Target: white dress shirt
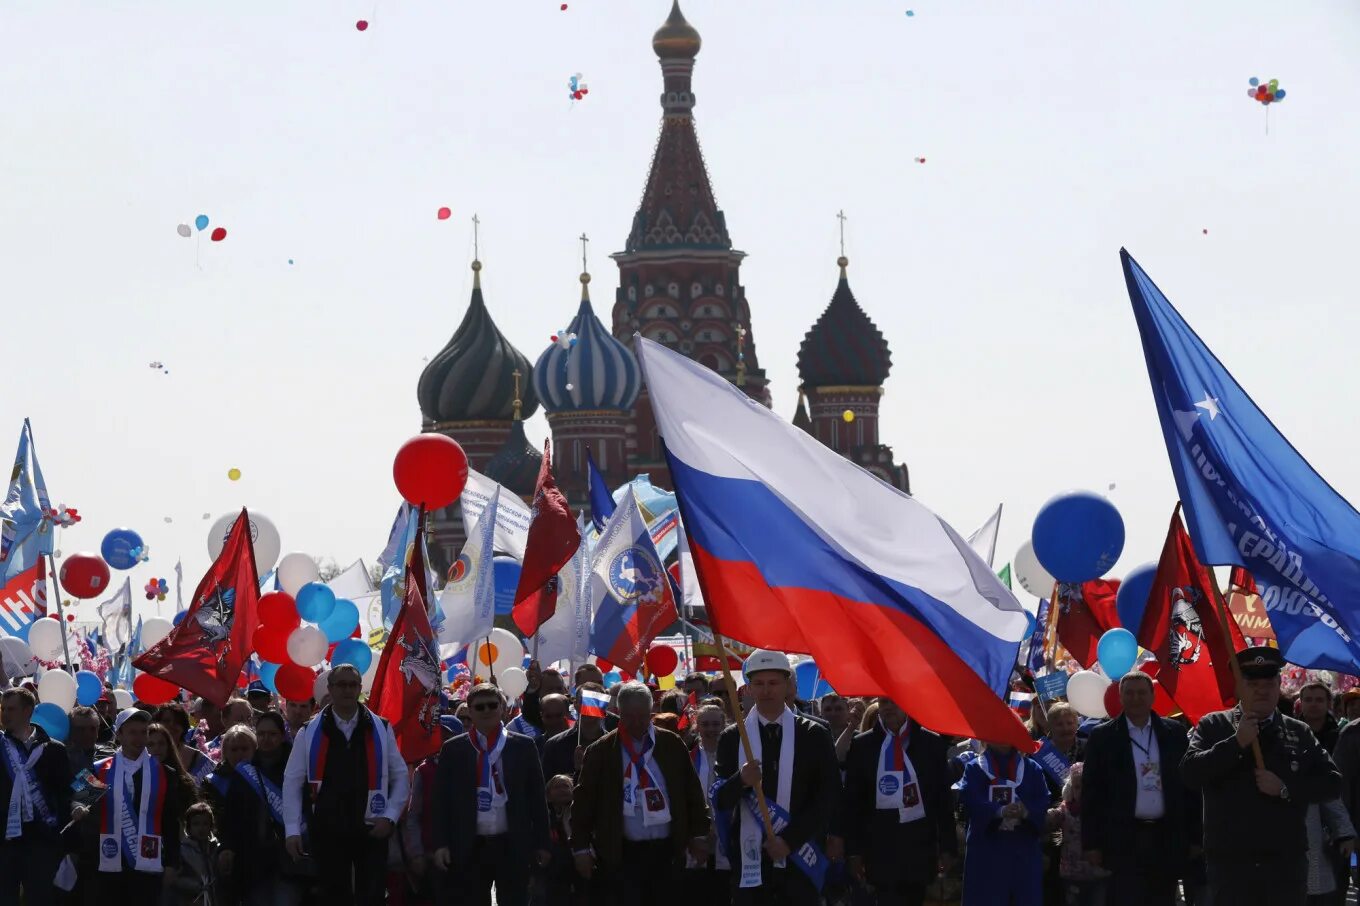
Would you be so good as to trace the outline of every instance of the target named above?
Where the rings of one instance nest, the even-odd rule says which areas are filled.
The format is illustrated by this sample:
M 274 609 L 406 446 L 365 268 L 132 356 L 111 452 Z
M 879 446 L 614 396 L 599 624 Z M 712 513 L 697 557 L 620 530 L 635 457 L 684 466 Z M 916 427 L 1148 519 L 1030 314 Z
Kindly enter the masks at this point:
M 306 784 L 308 755 L 313 734 L 321 731 L 322 712 L 318 712 L 296 735 L 285 770 L 282 794 L 285 829 L 286 836 L 297 836 L 301 834 L 303 788 Z M 384 756 L 388 790 L 385 809 L 382 816 L 397 824 L 409 798 L 410 784 L 407 768 L 390 725 L 372 715 L 376 731 L 384 734 Z M 348 721 L 335 717 L 336 725 L 348 741 L 357 727 L 359 716 L 358 711 Z
M 670 838 L 670 822 L 648 825 L 644 822 L 643 811 L 646 807 L 645 802 L 639 802 L 635 809 L 623 815 L 623 838 L 635 842 Z M 652 760 L 651 764 L 655 770 L 649 770 L 649 774 L 655 782 L 656 786 L 663 794 L 667 794 L 667 786 L 659 768 Z M 631 762 L 627 749 L 622 743 L 620 736 L 620 749 L 624 774 L 628 772 Z M 649 759 L 644 758 L 642 763 L 647 764 Z
M 1160 820 L 1165 813 L 1163 768 L 1151 717 L 1143 728 L 1136 727 L 1126 716 L 1126 722 L 1131 744 L 1135 774 L 1134 778 L 1136 791 L 1135 818 L 1142 820 Z M 1155 789 L 1148 778 L 1155 777 Z

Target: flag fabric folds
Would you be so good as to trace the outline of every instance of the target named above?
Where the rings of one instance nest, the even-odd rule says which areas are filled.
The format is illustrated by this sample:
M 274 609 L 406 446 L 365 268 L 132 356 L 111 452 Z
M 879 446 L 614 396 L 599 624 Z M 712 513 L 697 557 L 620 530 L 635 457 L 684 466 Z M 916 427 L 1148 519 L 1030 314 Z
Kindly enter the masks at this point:
M 641 668 L 649 643 L 663 630 L 675 622 L 678 616 L 670 578 L 663 566 L 635 497 L 630 487 L 602 534 L 593 554 L 592 571 L 599 592 L 591 635 L 591 650 L 623 669 L 635 673 Z
M 494 537 L 494 550 L 510 555 L 521 562 L 524 558 L 529 526 L 532 519 L 531 511 L 519 497 L 491 479 L 469 468 L 468 479 L 459 501 L 466 537 L 472 537 L 473 528 L 492 499 L 496 499 L 498 505 Z
M 1059 583 L 1056 599 L 1059 610 L 1057 618 L 1057 637 L 1059 642 L 1083 668 L 1089 668 L 1097 661 L 1097 648 L 1100 637 L 1108 630 L 1120 626 L 1116 603 L 1119 580 L 1098 579 L 1079 584 Z
M 984 524 L 972 533 L 967 539 L 968 543 L 989 566 L 993 565 L 1003 505 L 999 504 L 997 509 Z
M 547 664 L 562 660 L 575 664 L 583 663 L 588 659 L 593 610 L 592 601 L 592 577 L 588 544 L 582 543 L 568 563 L 558 574 L 560 589 L 557 611 L 539 629 L 532 643 L 535 656 L 540 663 Z M 578 528 L 584 533 L 585 527 L 582 520 L 578 517 Z
M 831 686 L 846 695 L 890 695 L 924 726 L 944 733 L 1010 743 L 1029 753 L 1036 745 L 1003 699 L 1029 621 L 1020 603 L 962 537 L 917 499 L 901 493 L 770 412 L 719 375 L 647 339 L 634 336 L 634 349 L 639 353 L 711 621 L 718 631 L 762 646 L 813 655 Z
M 23 424 L 7 494 L 0 506 L 0 580 L 7 582 L 20 573 L 33 567 L 41 557 L 52 555 L 54 547 L 54 531 L 49 517 L 52 507 L 41 469 L 38 463 L 30 422 L 26 418 Z
M 168 635 L 133 662 L 136 668 L 182 687 L 222 707 L 235 688 L 243 666 L 252 651 L 252 640 L 259 623 L 258 603 L 259 583 L 250 536 L 248 515 L 244 508 L 232 528 L 222 551 L 196 588 L 184 617 Z
M 39 559 L 33 566 L 17 574 L 0 588 L 0 634 L 12 636 L 27 640 L 28 633 L 34 621 L 47 615 L 47 584 L 45 560 Z
M 446 585 L 440 594 L 439 605 L 443 618 L 438 637 L 441 645 L 464 646 L 488 635 L 492 629 L 495 615 L 494 596 L 493 553 L 499 506 L 498 498 L 494 494 L 489 504 L 482 512 L 457 559 L 451 567 Z
M 1335 670 L 1354 675 L 1360 668 L 1360 514 L 1319 475 L 1266 416 L 1128 253 L 1121 250 L 1124 273 L 1141 339 L 1156 408 L 1194 549 L 1200 564 L 1244 566 L 1255 579 L 1286 660 L 1303 667 Z
M 101 619 L 101 633 L 104 645 L 112 652 L 129 642 L 132 629 L 132 601 L 129 576 L 120 590 L 98 605 L 98 612 Z
M 513 621 L 525 637 L 531 637 L 554 613 L 558 594 L 557 572 L 569 562 L 581 543 L 581 535 L 565 497 L 558 488 L 552 473 L 550 442 L 545 441 L 543 459 L 536 485 L 531 522 L 512 614 Z
M 596 532 L 603 532 L 605 525 L 616 509 L 616 504 L 594 460 L 591 451 L 587 448 L 587 480 L 592 522 Z
M 1173 515 L 1146 608 L 1137 635 L 1139 644 L 1154 654 L 1160 666 L 1157 675 L 1158 682 L 1193 723 L 1209 712 L 1227 709 L 1235 702 L 1235 680 L 1230 661 L 1246 644 L 1236 621 L 1221 613 L 1215 602 L 1217 593 L 1207 569 L 1198 561 L 1190 538 L 1183 525 L 1178 510 Z M 1228 648 L 1222 630 L 1225 619 L 1232 638 L 1232 650 Z

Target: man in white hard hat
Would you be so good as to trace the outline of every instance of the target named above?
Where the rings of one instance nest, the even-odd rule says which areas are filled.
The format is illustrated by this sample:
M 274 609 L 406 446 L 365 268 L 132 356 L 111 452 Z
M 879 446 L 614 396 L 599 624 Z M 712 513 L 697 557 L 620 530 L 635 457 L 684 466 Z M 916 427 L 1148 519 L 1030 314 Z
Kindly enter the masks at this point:
M 728 727 L 719 739 L 715 775 L 723 780 L 714 802 L 726 815 L 727 854 L 732 864 L 733 902 L 737 906 L 815 906 L 828 860 L 822 850 L 832 814 L 842 791 L 832 737 L 826 727 L 793 712 L 785 705 L 790 685 L 796 682 L 788 656 L 778 651 L 757 650 L 747 658 L 743 672 L 756 702 L 744 720 L 754 757 L 747 760 L 736 724 Z M 767 839 L 755 790 L 762 789 L 775 826 L 775 836 Z

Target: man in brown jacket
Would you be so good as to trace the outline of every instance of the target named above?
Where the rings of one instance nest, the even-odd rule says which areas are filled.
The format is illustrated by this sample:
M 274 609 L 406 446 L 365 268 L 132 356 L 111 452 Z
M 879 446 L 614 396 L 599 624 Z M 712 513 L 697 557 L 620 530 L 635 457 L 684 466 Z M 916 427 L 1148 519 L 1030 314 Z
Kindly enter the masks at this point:
M 578 872 L 592 881 L 592 903 L 602 906 L 633 906 L 637 904 L 668 906 L 676 902 L 686 848 L 699 862 L 707 861 L 707 836 L 710 823 L 703 790 L 684 744 L 678 735 L 652 726 L 652 691 L 638 682 L 623 685 L 618 696 L 619 726 L 587 748 L 571 811 L 571 844 Z

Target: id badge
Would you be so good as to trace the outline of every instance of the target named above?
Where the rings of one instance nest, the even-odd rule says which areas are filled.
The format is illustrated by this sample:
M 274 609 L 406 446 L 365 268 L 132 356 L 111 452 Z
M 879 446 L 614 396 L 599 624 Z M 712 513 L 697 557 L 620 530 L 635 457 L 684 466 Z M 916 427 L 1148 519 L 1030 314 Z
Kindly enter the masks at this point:
M 1159 792 L 1162 790 L 1162 782 L 1159 764 L 1153 763 L 1144 763 L 1140 765 L 1140 777 L 1142 791 Z
M 990 787 L 990 801 L 995 804 L 1004 805 L 1008 805 L 1013 802 L 1014 794 L 1013 790 L 1009 785 L 1001 784 L 995 784 Z
M 644 791 L 644 798 L 647 810 L 651 812 L 660 812 L 665 810 L 665 800 L 660 790 L 655 788 L 649 788 Z
M 904 786 L 902 793 L 902 803 L 905 808 L 913 808 L 920 804 L 920 795 L 917 783 L 911 783 Z

